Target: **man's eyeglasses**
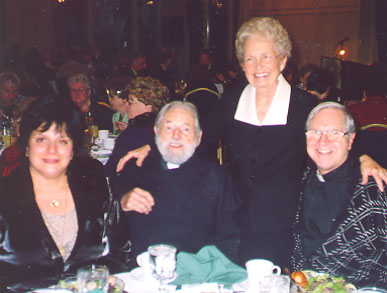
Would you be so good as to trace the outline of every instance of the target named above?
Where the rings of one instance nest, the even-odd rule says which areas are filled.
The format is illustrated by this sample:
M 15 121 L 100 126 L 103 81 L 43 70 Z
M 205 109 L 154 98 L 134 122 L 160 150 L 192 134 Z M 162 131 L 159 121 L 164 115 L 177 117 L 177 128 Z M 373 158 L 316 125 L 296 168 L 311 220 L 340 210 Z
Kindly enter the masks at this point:
M 326 138 L 330 141 L 335 142 L 341 140 L 345 135 L 349 134 L 349 132 L 345 132 L 338 130 L 328 130 L 324 131 L 320 130 L 311 129 L 305 132 L 307 139 L 313 142 L 320 140 L 320 137 L 321 139 L 322 135 L 326 135 Z

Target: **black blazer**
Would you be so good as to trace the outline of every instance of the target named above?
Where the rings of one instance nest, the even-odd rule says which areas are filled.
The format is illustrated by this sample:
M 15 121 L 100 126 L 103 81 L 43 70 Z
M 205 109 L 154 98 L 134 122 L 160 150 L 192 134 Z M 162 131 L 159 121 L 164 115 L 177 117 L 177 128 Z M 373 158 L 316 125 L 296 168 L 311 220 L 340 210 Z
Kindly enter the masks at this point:
M 68 178 L 76 209 L 78 220 L 78 235 L 72 252 L 68 259 L 64 262 L 54 241 L 48 231 L 34 197 L 33 186 L 28 164 L 24 164 L 0 182 L 0 291 L 3 292 L 7 290 L 25 292 L 32 288 L 45 287 L 57 283 L 59 279 L 64 278 L 75 273 L 77 268 L 86 264 L 95 263 L 103 263 L 108 265 L 110 270 L 114 272 L 126 270 L 126 254 L 119 251 L 125 243 L 114 236 L 119 228 L 115 203 L 109 193 L 102 165 L 96 160 L 89 158 L 73 159 L 68 168 Z

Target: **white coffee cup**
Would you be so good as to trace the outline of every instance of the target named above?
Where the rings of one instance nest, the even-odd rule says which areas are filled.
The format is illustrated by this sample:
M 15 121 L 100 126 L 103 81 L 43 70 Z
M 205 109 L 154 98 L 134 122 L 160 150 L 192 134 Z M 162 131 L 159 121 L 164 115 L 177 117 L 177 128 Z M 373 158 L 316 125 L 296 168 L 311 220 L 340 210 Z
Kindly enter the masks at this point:
M 107 139 L 103 139 L 103 148 L 109 150 L 113 150 L 114 148 L 115 143 L 115 139 L 113 138 L 105 138 Z
M 259 289 L 259 284 L 262 279 L 267 276 L 273 275 L 279 275 L 281 274 L 281 270 L 279 266 L 274 265 L 271 261 L 263 259 L 253 259 L 248 261 L 247 261 L 245 265 L 247 271 L 250 287 L 253 291 L 254 292 Z
M 98 130 L 98 137 L 101 139 L 107 139 L 109 136 L 109 130 Z
M 153 280 L 153 273 L 154 267 L 151 261 L 150 255 L 147 251 L 140 254 L 136 257 L 137 264 L 141 267 L 143 274 L 145 280 Z

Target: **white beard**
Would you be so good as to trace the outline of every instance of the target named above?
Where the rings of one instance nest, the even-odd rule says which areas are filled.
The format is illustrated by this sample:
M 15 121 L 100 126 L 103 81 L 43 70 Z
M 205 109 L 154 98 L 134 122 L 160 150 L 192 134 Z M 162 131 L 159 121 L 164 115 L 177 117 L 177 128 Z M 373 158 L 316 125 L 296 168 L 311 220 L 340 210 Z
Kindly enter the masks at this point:
M 155 140 L 157 147 L 163 158 L 167 163 L 171 163 L 173 164 L 180 165 L 184 163 L 189 159 L 191 158 L 194 153 L 197 146 L 197 144 L 194 144 L 188 145 L 183 142 L 179 140 L 173 140 L 173 139 L 166 141 L 163 142 L 158 135 L 156 135 Z M 182 146 L 182 147 L 178 152 L 174 152 L 169 149 L 169 145 L 174 143 L 183 145 Z

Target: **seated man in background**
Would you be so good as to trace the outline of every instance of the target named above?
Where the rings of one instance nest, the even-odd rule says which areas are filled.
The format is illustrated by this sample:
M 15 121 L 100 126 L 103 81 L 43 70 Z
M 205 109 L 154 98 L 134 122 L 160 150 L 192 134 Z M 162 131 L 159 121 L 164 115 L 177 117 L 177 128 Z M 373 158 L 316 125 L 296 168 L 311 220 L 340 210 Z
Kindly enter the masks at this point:
M 236 261 L 239 242 L 239 232 L 234 217 L 238 204 L 238 199 L 234 188 L 228 175 L 216 162 L 199 156 L 195 151 L 200 142 L 202 134 L 196 108 L 192 103 L 176 101 L 164 106 L 157 116 L 154 129 L 155 135 L 156 147 L 152 147 L 141 168 L 136 166 L 134 161 L 129 162 L 122 173 L 118 178 L 118 193 L 122 195 L 121 206 L 125 213 L 129 227 L 133 257 L 147 250 L 150 245 L 163 243 L 175 246 L 179 251 L 196 252 L 204 246 L 212 244 L 217 245 L 220 250 L 232 260 Z
M 300 208 L 296 216 L 295 231 L 295 248 L 292 262 L 294 270 L 310 269 L 320 272 L 324 272 L 337 276 L 342 276 L 348 281 L 358 286 L 376 286 L 386 288 L 387 280 L 387 206 L 386 191 L 380 192 L 372 176 L 366 185 L 361 185 L 361 174 L 358 160 L 351 157 L 349 153 L 355 136 L 355 125 L 353 119 L 344 106 L 334 102 L 327 102 L 319 105 L 312 110 L 306 123 L 306 132 L 307 152 L 315 165 L 307 168 L 303 179 L 304 187 L 300 197 Z
M 92 117 L 94 124 L 98 126 L 98 129 L 103 130 L 101 129 L 112 131 L 113 129 L 112 120 L 113 112 L 108 104 L 96 100 L 91 97 L 91 90 L 89 81 L 86 75 L 82 74 L 78 74 L 70 77 L 67 82 L 70 90 L 70 96 L 72 101 L 78 106 L 85 118 L 89 118 Z

